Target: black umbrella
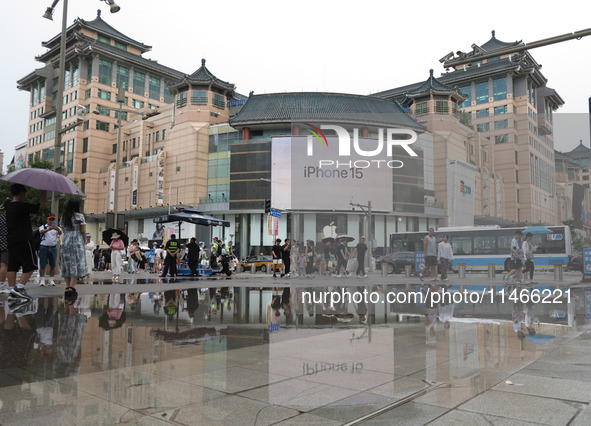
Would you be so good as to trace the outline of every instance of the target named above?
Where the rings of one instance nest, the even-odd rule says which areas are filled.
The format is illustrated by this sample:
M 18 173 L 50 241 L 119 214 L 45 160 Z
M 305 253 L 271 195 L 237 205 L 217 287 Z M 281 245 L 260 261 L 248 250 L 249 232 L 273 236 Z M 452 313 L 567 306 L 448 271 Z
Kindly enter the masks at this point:
M 220 226 L 229 227 L 231 222 L 225 220 L 216 218 L 216 217 L 205 214 L 195 209 L 187 208 L 177 208 L 177 212 L 157 217 L 153 219 L 153 223 L 183 222 L 183 221 L 205 226 Z M 179 227 L 179 239 L 181 238 L 180 233 L 180 224 Z
M 119 230 L 111 228 L 108 229 L 104 231 L 103 230 L 102 237 L 103 241 L 108 245 L 110 245 L 112 241 L 112 235 L 115 233 L 119 234 L 120 238 L 123 242 L 125 246 L 128 246 L 129 241 L 129 237 L 126 234 Z

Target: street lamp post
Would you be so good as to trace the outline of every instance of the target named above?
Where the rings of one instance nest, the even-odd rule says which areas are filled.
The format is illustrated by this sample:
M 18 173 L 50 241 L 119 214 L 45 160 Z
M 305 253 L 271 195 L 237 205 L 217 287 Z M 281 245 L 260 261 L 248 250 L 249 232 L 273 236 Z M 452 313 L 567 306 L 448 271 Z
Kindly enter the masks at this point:
M 60 40 L 59 68 L 57 98 L 55 99 L 56 105 L 55 138 L 54 136 L 54 161 L 53 167 L 55 172 L 60 173 L 60 156 L 61 146 L 62 126 L 63 102 L 63 95 L 65 83 L 65 60 L 66 46 L 67 24 L 67 18 L 68 0 L 63 0 L 63 5 L 62 24 Z M 53 190 L 52 195 L 51 209 L 55 215 L 59 215 L 59 201 L 56 192 Z M 52 16 L 55 8 L 59 0 L 54 0 L 51 6 L 47 8 L 45 12 L 42 16 L 46 19 L 53 20 Z M 106 2 L 110 7 L 111 14 L 119 11 L 120 7 L 115 4 L 114 0 L 100 0 Z
M 370 272 L 374 272 L 373 264 L 372 260 L 373 254 L 373 235 L 371 231 L 372 219 L 371 201 L 368 201 L 367 205 L 363 205 L 356 203 L 351 202 L 348 204 L 354 207 L 359 207 L 366 214 L 367 218 L 367 230 L 368 254 L 369 252 L 368 259 L 368 268 Z

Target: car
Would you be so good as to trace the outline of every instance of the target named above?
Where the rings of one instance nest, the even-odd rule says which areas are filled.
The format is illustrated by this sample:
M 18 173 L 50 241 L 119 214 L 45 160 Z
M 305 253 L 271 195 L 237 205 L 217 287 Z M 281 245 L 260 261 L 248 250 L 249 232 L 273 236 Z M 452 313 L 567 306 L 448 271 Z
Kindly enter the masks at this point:
M 384 256 L 376 258 L 376 269 L 381 271 L 382 267 L 382 263 L 387 263 L 386 269 L 388 274 L 396 273 L 400 273 L 405 270 L 405 266 L 411 266 L 411 270 L 415 269 L 415 252 L 398 252 L 396 253 L 391 253 Z
M 245 272 L 246 270 L 250 270 L 252 265 L 254 264 L 257 271 L 259 270 L 264 273 L 266 273 L 269 264 L 272 263 L 272 257 L 264 255 L 256 255 L 254 256 L 250 256 L 238 265 L 239 272 Z
M 567 265 L 567 269 L 571 271 L 577 271 L 582 272 L 583 270 L 583 264 L 582 253 L 576 253 L 578 254 L 573 254 L 569 256 L 569 260 Z

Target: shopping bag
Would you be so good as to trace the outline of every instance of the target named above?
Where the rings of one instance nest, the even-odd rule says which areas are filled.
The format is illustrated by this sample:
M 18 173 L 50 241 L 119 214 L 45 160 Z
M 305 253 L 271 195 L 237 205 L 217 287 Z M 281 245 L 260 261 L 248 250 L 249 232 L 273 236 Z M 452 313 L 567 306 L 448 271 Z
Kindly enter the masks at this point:
M 354 273 L 356 272 L 359 265 L 358 260 L 355 258 L 351 259 L 349 259 L 347 263 L 347 267 L 346 268 L 348 272 Z

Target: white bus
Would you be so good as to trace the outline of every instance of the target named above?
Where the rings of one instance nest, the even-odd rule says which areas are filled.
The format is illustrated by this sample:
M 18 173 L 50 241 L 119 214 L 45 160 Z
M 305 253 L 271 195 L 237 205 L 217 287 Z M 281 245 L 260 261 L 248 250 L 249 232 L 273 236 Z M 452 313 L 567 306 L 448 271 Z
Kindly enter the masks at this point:
M 466 263 L 466 270 L 479 271 L 487 271 L 489 263 L 494 263 L 497 270 L 509 270 L 510 254 L 510 244 L 516 230 L 524 231 L 524 228 L 475 227 L 452 227 L 439 229 L 434 233 L 438 243 L 441 241 L 444 235 L 449 235 L 449 241 L 452 246 L 455 259 L 452 267 L 456 270 L 459 263 Z M 566 226 L 549 226 L 548 229 L 552 230 L 551 234 L 534 235 L 532 241 L 535 248 L 534 255 L 534 264 L 537 270 L 553 269 L 555 265 L 560 264 L 565 268 L 572 252 L 572 242 L 570 228 Z M 390 234 L 390 252 L 423 252 L 423 240 L 428 232 L 405 232 Z

